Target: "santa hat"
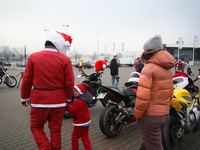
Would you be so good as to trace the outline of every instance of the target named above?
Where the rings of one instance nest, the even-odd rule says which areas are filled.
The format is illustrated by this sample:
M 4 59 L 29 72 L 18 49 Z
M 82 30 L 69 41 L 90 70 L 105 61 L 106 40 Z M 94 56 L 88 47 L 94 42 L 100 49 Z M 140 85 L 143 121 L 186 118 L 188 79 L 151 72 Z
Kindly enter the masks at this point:
M 189 82 L 188 79 L 188 74 L 187 74 L 183 72 L 180 72 L 176 74 L 173 76 L 173 81 L 174 85 L 173 83 L 174 89 L 181 89 L 187 86 Z
M 83 94 L 87 91 L 89 91 L 92 95 L 92 91 L 89 85 L 82 83 L 80 83 L 74 86 L 74 88 L 82 95 Z
M 48 41 L 52 42 L 55 46 L 56 48 L 59 52 L 60 53 L 65 55 L 68 48 L 71 46 L 72 40 L 71 36 L 68 35 L 57 31 L 55 32 L 54 32 L 51 34 L 50 35 L 46 40 L 45 42 Z
M 138 83 L 139 82 L 140 74 L 139 72 L 132 72 L 128 82 L 137 82 Z
M 107 63 L 105 60 L 99 60 L 95 63 L 94 70 L 97 71 L 101 71 L 105 70 Z

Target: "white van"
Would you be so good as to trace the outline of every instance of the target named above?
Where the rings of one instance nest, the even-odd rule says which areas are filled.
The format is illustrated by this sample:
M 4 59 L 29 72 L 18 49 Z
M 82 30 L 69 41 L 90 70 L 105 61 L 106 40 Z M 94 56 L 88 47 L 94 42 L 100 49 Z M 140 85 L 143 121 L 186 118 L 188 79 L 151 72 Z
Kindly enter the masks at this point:
M 123 67 L 124 65 L 128 67 L 130 66 L 130 67 L 134 66 L 135 59 L 133 58 L 120 58 L 118 61 Z

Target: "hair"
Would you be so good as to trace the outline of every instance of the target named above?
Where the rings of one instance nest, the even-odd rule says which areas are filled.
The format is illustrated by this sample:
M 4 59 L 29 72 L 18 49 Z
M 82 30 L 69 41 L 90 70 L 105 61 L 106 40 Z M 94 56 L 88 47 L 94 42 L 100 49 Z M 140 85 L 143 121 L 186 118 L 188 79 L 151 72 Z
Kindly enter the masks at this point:
M 145 51 L 141 54 L 141 58 L 140 59 L 142 63 L 143 63 L 147 61 L 144 56 Z
M 45 47 L 49 47 L 48 46 L 56 48 L 56 46 L 50 41 L 46 41 L 45 43 Z

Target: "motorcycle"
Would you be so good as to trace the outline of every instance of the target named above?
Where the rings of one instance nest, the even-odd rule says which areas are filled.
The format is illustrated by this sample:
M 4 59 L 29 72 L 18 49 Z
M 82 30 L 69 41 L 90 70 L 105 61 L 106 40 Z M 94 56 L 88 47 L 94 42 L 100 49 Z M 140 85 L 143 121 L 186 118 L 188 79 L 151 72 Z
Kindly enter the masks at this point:
M 3 67 L 4 66 L 0 66 L 0 85 L 6 84 L 8 87 L 12 88 L 16 86 L 17 82 L 16 78 L 13 76 L 9 76 L 8 71 L 8 69 Z
M 198 131 L 200 128 L 200 94 L 199 87 L 193 84 L 199 79 L 200 79 L 200 68 L 199 70 L 199 75 L 194 81 L 190 78 L 188 77 L 189 84 L 184 88 L 182 89 L 174 89 L 174 94 L 172 99 L 170 102 L 170 113 L 169 120 L 165 127 L 163 128 L 162 133 L 162 140 L 163 146 L 165 150 L 181 150 L 181 149 L 183 142 L 183 135 L 189 134 L 192 131 Z M 174 84 L 175 84 L 179 81 L 175 80 L 174 80 Z
M 100 100 L 103 106 L 105 107 L 107 105 L 108 101 L 109 100 L 105 98 L 101 99 L 103 98 L 98 98 L 98 97 L 100 93 L 99 87 L 102 85 L 101 76 L 103 72 L 99 72 L 93 73 L 90 75 L 86 75 L 86 74 L 82 69 L 82 71 L 81 75 L 76 76 L 79 78 L 84 77 L 86 77 L 79 82 L 82 83 L 89 85 L 91 88 L 93 96 L 93 100 L 92 104 L 88 104 L 88 107 L 92 107 L 96 106 L 98 100 Z M 64 118 L 69 118 L 73 116 L 66 111 L 64 115 Z M 71 104 L 73 104 L 74 98 L 74 96 L 73 96 Z
M 135 121 L 136 121 L 136 117 L 134 115 L 134 110 L 136 99 L 136 95 L 138 86 L 138 82 L 126 82 L 123 88 L 123 92 L 122 92 L 115 86 L 103 86 L 103 84 L 100 88 L 101 92 L 102 93 L 98 96 L 105 99 L 109 99 L 109 103 L 107 105 L 100 114 L 99 123 L 100 128 L 103 134 L 109 137 L 114 137 L 118 135 L 124 125 L 127 125 Z
M 98 97 L 100 93 L 100 89 L 99 89 L 102 85 L 101 76 L 102 78 L 101 74 L 102 76 L 103 72 L 99 72 L 93 73 L 90 75 L 86 75 L 86 74 L 82 69 L 82 71 L 81 75 L 76 76 L 79 78 L 84 77 L 86 77 L 79 82 L 82 83 L 89 85 L 91 88 L 93 96 L 93 100 L 92 104 L 88 105 L 90 107 L 96 106 L 98 100 L 100 100 L 103 106 L 105 107 L 107 105 L 108 101 L 109 100 L 105 98 L 103 99 L 100 97 Z

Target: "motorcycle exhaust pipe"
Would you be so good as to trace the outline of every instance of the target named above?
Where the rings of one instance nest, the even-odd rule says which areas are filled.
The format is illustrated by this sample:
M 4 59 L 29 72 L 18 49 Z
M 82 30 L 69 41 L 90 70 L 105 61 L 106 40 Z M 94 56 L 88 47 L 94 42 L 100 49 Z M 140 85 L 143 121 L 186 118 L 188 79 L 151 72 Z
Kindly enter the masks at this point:
M 119 109 L 121 113 L 127 117 L 129 119 L 131 119 L 132 118 L 126 110 L 122 108 Z

